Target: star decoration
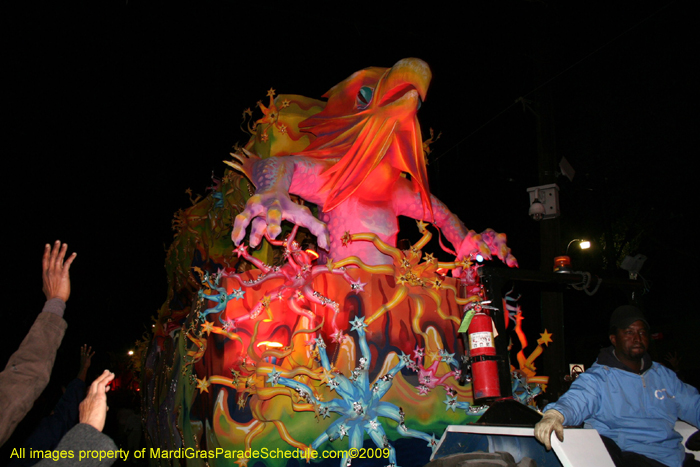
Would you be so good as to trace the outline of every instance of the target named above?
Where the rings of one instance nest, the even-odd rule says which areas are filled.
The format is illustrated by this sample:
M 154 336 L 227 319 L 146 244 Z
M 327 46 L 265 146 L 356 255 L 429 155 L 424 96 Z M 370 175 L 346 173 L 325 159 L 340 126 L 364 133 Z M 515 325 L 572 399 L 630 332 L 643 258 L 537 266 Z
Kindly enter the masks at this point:
M 359 279 L 356 281 L 351 282 L 351 289 L 355 294 L 359 294 L 359 293 L 364 291 L 364 286 L 368 284 L 366 283 L 362 283 Z
M 368 431 L 377 431 L 378 426 L 379 428 L 379 423 L 377 419 L 375 418 L 371 420 L 364 426 L 366 427 Z
M 274 88 L 270 88 L 267 92 L 266 96 L 267 95 L 269 97 L 274 97 L 276 92 Z
M 242 288 L 237 288 L 239 289 L 232 289 L 232 298 L 236 299 L 237 300 L 241 299 L 244 297 L 245 291 L 242 290 Z
M 423 259 L 426 262 L 433 264 L 436 262 L 436 259 L 432 253 L 426 253 Z
M 212 330 L 213 331 L 214 325 L 213 327 L 213 323 L 208 321 L 205 321 L 201 324 L 202 332 L 206 332 L 208 336 Z
M 283 134 L 286 134 L 287 130 L 287 129 L 286 125 L 282 124 L 278 125 L 278 127 L 279 131 Z
M 442 402 L 447 405 L 446 406 L 445 412 L 451 409 L 453 412 L 456 412 L 457 401 L 456 395 L 455 397 L 448 395 L 446 400 Z
M 326 345 L 323 338 L 319 335 L 315 340 L 317 348 L 326 348 Z
M 458 364 L 457 362 L 454 358 L 454 353 L 449 354 L 446 350 L 442 349 L 439 352 L 440 357 L 441 361 L 457 366 Z
M 329 257 L 326 262 L 326 266 L 329 272 L 332 272 L 334 268 L 334 263 L 333 259 Z
M 333 343 L 342 343 L 345 339 L 346 337 L 342 330 L 337 330 L 336 332 L 331 335 Z
M 330 389 L 331 390 L 335 390 L 339 385 L 339 383 L 333 378 L 328 381 L 327 385 Z
M 356 316 L 354 320 L 350 321 L 350 324 L 352 324 L 352 330 L 357 331 L 358 331 L 362 328 L 363 329 L 367 327 L 367 326 L 364 322 L 364 317 L 362 317 Z
M 402 351 L 402 355 L 399 357 L 402 362 L 406 365 L 408 365 L 411 361 L 411 360 L 410 356 L 406 354 Z
M 281 372 L 277 371 L 275 367 L 273 365 L 273 371 L 268 374 L 267 382 L 273 384 L 271 385 L 276 385 L 278 382 L 281 375 Z
M 270 305 L 271 300 L 270 298 L 266 296 L 261 301 L 262 305 L 266 308 L 268 308 Z
M 240 410 L 244 409 L 247 401 L 246 393 L 242 393 L 238 399 L 237 404 L 237 405 Z
M 424 349 L 420 347 L 416 347 L 416 348 L 413 352 L 414 358 L 418 360 L 423 358 L 424 354 Z
M 236 370 L 232 368 L 231 367 L 230 372 L 231 372 L 234 385 L 238 385 L 238 383 L 240 374 L 241 373 Z
M 245 457 L 239 457 L 234 463 L 238 464 L 239 467 L 247 467 L 249 459 Z
M 286 100 L 283 100 L 281 104 L 281 108 L 286 108 L 290 106 L 290 104 L 291 104 L 289 100 L 285 99 Z
M 546 328 L 544 332 L 540 334 L 541 338 L 537 341 L 540 345 L 544 344 L 548 346 L 548 344 L 552 342 L 551 338 L 552 334 L 548 332 Z
M 432 284 L 432 285 L 434 289 L 439 290 L 442 288 L 442 281 L 438 279 L 435 279 Z
M 236 253 L 238 258 L 240 258 L 241 255 L 245 255 L 247 252 L 248 247 L 243 243 L 242 244 L 237 247 L 237 248 L 232 251 L 235 253 Z
M 334 377 L 334 376 L 332 372 L 324 368 L 323 371 L 323 375 L 321 379 L 322 384 L 329 384 L 329 383 Z
M 197 379 L 197 389 L 201 390 L 200 391 L 200 395 L 203 392 L 208 392 L 208 387 L 209 389 L 210 384 L 206 377 L 202 378 L 204 379 Z
M 434 434 L 433 434 L 427 446 L 432 448 L 434 451 L 436 447 L 437 447 L 438 443 L 437 439 L 435 438 Z
M 363 414 L 364 413 L 364 409 L 361 403 L 356 401 L 352 403 L 353 409 L 358 416 Z
M 347 429 L 349 428 L 344 424 L 340 424 L 338 428 L 339 430 L 339 435 L 341 440 L 345 437 L 343 436 L 347 436 L 348 432 Z
M 328 408 L 326 407 L 318 407 L 318 415 L 324 419 L 330 416 L 329 413 L 330 412 Z
M 424 233 L 426 230 L 428 224 L 425 222 L 421 220 L 417 221 L 417 226 L 419 230 L 420 233 Z
M 236 327 L 236 321 L 235 321 L 231 319 L 225 319 L 222 327 L 224 331 L 229 332 L 231 332 L 231 328 L 232 329 Z
M 346 232 L 342 235 L 341 240 L 343 246 L 347 246 L 348 244 L 352 242 L 352 240 L 351 235 L 349 231 L 344 231 Z

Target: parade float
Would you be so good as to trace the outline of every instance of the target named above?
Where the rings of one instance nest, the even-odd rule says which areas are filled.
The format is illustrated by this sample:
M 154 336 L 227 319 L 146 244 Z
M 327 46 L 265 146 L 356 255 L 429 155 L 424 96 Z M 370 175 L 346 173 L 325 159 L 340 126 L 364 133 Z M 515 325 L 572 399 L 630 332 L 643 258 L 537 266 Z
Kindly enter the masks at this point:
M 416 114 L 427 93 L 432 74 L 425 61 L 404 58 L 391 68 L 373 67 L 358 71 L 331 88 L 320 100 L 268 91 L 269 102 L 258 104 L 261 118 L 247 110 L 243 127 L 251 136 L 246 145 L 235 147 L 223 178 L 214 180 L 207 196 L 192 198 L 192 206 L 177 213 L 172 225 L 177 234 L 167 254 L 168 296 L 155 321 L 153 335 L 142 345 L 142 413 L 149 446 L 174 453 L 184 448 L 221 453 L 210 459 L 151 459 L 164 465 L 299 465 L 309 462 L 327 465 L 348 465 L 348 453 L 324 459 L 307 454 L 362 449 L 363 465 L 424 465 L 446 427 L 477 421 L 486 408 L 475 400 L 463 336 L 473 316 L 485 311 L 487 301 L 477 273 L 476 255 L 500 260 L 510 267 L 518 266 L 502 233 L 470 231 L 443 203 L 430 194 L 425 160 L 426 148 Z M 520 310 L 511 305 L 512 312 L 498 317 L 514 331 L 522 348 L 514 364 L 511 396 L 527 405 L 546 386 L 546 377 L 537 377 L 533 362 L 551 336 L 544 331 L 532 355 L 526 356 L 527 339 L 522 332 Z M 415 241 L 397 245 L 399 215 L 415 219 Z M 433 236 L 452 260 L 441 262 L 425 248 Z

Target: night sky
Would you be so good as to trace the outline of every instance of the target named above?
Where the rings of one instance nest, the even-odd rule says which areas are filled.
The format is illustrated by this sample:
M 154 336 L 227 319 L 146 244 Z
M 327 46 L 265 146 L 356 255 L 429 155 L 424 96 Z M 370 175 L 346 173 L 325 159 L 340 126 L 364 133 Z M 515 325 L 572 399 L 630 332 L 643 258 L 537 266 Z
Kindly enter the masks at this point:
M 267 89 L 317 98 L 353 72 L 368 66 L 390 66 L 403 57 L 420 57 L 430 64 L 434 79 L 419 116 L 426 139 L 429 127 L 443 135 L 433 146 L 429 167 L 431 190 L 477 232 L 489 227 L 506 234 L 522 269 L 539 269 L 539 226 L 528 217 L 527 187 L 538 185 L 536 133 L 533 110 L 515 99 L 533 100 L 542 89 L 553 96 L 557 157 L 566 157 L 577 172 L 573 181 L 559 177 L 563 249 L 570 238 L 587 237 L 595 242 L 592 252 L 571 254 L 578 266 L 606 276 L 621 274 L 606 270 L 599 239 L 610 224 L 633 240 L 632 254 L 643 253 L 649 258 L 641 274 L 652 284 L 645 300 L 651 323 L 666 332 L 665 343 L 674 338 L 687 366 L 698 352 L 687 337 L 700 330 L 694 294 L 698 279 L 695 242 L 698 81 L 697 38 L 689 1 L 532 1 L 463 2 L 463 6 L 446 8 L 442 2 L 426 2 L 421 10 L 396 1 L 391 8 L 348 2 L 347 7 L 299 6 L 294 2 L 199 2 L 188 7 L 130 1 L 110 9 L 98 1 L 82 7 L 58 2 L 20 3 L 4 15 L 3 76 L 5 214 L 5 309 L 1 310 L 4 333 L 0 351 L 2 364 L 22 339 L 44 302 L 40 278 L 43 244 L 60 238 L 79 254 L 72 269 L 73 291 L 65 317 L 70 325 L 57 361 L 76 370 L 80 343 L 93 344 L 103 364 L 111 352 L 121 356 L 147 328 L 166 296 L 165 251 L 172 239 L 171 220 L 176 210 L 190 206 L 187 188 L 203 195 L 213 173 L 222 177 L 231 145 L 248 140 L 239 128 L 242 111 L 265 97 Z M 565 306 L 575 307 L 566 323 L 604 336 L 607 318 L 620 297 L 567 294 Z M 527 309 L 537 322 L 537 300 Z

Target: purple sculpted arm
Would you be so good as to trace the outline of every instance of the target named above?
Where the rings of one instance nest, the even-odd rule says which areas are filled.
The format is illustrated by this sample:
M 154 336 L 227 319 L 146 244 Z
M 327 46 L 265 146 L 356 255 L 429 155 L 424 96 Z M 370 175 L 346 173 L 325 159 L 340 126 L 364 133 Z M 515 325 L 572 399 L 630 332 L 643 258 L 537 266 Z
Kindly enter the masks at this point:
M 247 227 L 252 224 L 250 239 L 250 246 L 258 246 L 266 230 L 271 238 L 276 238 L 281 231 L 281 220 L 286 220 L 309 229 L 317 238 L 319 247 L 328 249 L 328 230 L 325 224 L 314 217 L 307 207 L 294 203 L 289 196 L 291 192 L 311 202 L 322 204 L 323 199 L 320 193 L 320 174 L 324 167 L 323 162 L 292 156 L 274 157 L 258 160 L 252 164 L 251 181 L 256 185 L 256 193 L 248 201 L 244 210 L 236 217 L 232 234 L 232 240 L 238 246 L 245 236 Z
M 517 267 L 517 261 L 506 244 L 506 236 L 489 229 L 479 234 L 472 230 L 468 230 L 458 217 L 454 214 L 439 200 L 431 194 L 431 202 L 433 210 L 434 219 L 430 220 L 430 213 L 424 211 L 419 193 L 414 192 L 411 185 L 406 179 L 400 179 L 397 185 L 396 195 L 393 199 L 396 214 L 434 223 L 440 229 L 447 240 L 457 248 L 457 257 L 461 259 L 477 252 L 490 259 L 492 255 L 496 255 L 510 267 Z

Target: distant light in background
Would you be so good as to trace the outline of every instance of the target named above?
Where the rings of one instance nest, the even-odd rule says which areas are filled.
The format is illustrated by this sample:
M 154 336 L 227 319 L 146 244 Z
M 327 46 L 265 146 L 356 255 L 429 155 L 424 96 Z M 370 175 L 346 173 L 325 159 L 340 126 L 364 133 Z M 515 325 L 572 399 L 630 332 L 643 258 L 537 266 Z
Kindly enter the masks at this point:
M 483 263 L 484 259 L 484 258 L 481 254 L 477 254 L 475 257 L 475 260 L 479 263 Z
M 134 352 L 133 350 L 129 350 L 128 353 L 129 356 L 131 356 L 135 353 Z
M 573 243 L 578 242 L 580 249 L 586 249 L 590 248 L 590 241 L 589 241 L 582 239 L 574 239 L 569 242 L 567 246 L 565 255 L 569 256 L 568 255 L 569 253 L 569 249 Z

